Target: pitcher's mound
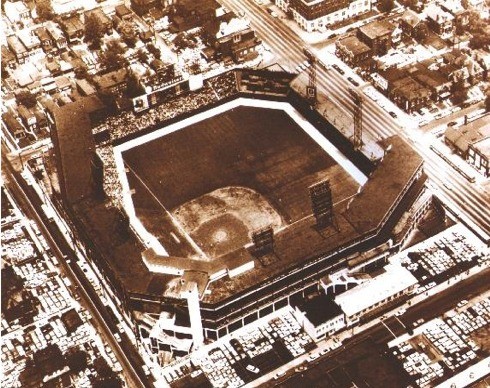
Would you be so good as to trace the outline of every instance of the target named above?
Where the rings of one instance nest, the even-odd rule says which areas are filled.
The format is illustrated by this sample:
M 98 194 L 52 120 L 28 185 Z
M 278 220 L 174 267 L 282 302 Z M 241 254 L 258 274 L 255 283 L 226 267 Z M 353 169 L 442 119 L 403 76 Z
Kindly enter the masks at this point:
M 264 196 L 251 189 L 243 187 L 228 187 L 221 188 L 193 200 L 189 201 L 175 209 L 172 214 L 195 242 L 199 245 L 206 255 L 212 259 L 223 255 L 242 247 L 250 242 L 250 235 L 252 231 L 271 225 L 276 230 L 281 227 L 283 223 L 281 217 Z

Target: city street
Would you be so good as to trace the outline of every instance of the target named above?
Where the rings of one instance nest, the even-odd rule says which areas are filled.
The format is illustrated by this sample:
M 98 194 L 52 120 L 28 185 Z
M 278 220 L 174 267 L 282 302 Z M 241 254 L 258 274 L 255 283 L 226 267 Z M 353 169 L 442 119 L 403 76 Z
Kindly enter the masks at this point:
M 370 357 L 385 362 L 387 367 L 396 368 L 387 361 L 385 356 L 386 344 L 394 338 L 407 332 L 407 328 L 413 327 L 415 322 L 421 319 L 427 321 L 443 314 L 454 306 L 454 301 L 477 296 L 488 289 L 488 284 L 487 280 L 490 273 L 490 269 L 486 269 L 478 274 L 462 281 L 437 295 L 433 296 L 426 301 L 409 308 L 401 317 L 393 316 L 384 320 L 373 327 L 345 341 L 339 349 L 330 352 L 313 365 L 309 364 L 307 369 L 299 372 L 292 370 L 279 380 L 269 382 L 264 386 L 281 386 L 286 387 L 309 386 L 320 386 L 322 382 L 332 378 L 331 374 L 335 375 L 337 370 L 348 371 L 354 369 L 357 364 Z M 358 387 L 367 387 L 372 386 L 366 381 L 355 381 Z M 333 386 L 342 386 L 341 384 L 335 385 L 335 382 L 331 382 Z
M 364 102 L 363 118 L 364 140 L 368 134 L 372 139 L 383 139 L 396 134 L 409 141 L 412 146 L 425 159 L 425 170 L 433 183 L 437 188 L 437 193 L 445 203 L 453 205 L 457 212 L 466 214 L 468 219 L 463 218 L 484 240 L 488 242 L 490 231 L 490 193 L 481 185 L 477 183 L 471 183 L 438 157 L 430 148 L 430 144 L 418 141 L 423 131 L 403 128 L 371 99 L 365 97 Z M 250 20 L 253 27 L 258 33 L 259 37 L 270 46 L 277 57 L 279 63 L 291 70 L 306 60 L 303 50 L 305 43 L 279 19 L 271 17 L 264 6 L 260 6 L 252 0 L 237 2 L 230 0 L 221 0 L 228 9 L 238 12 L 243 11 Z M 349 90 L 352 86 L 346 78 L 334 70 L 325 70 L 322 66 L 317 66 L 318 93 L 325 95 L 337 105 L 347 117 L 351 117 L 352 101 Z
M 72 263 L 67 263 L 65 253 L 68 248 L 53 235 L 51 229 L 40 212 L 40 206 L 36 206 L 18 182 L 11 166 L 6 157 L 6 150 L 2 145 L 2 174 L 5 178 L 6 185 L 27 216 L 36 222 L 58 260 L 62 265 L 66 275 L 76 284 L 81 297 L 85 305 L 95 321 L 95 323 L 101 334 L 110 345 L 124 369 L 126 378 L 128 379 L 129 386 L 136 387 L 149 386 L 145 378 L 141 378 L 135 368 L 136 363 L 127 357 L 133 352 L 127 352 L 133 346 L 130 343 L 124 344 L 117 342 L 114 336 L 113 332 L 110 328 L 111 324 L 106 311 L 103 311 L 103 305 L 96 295 L 90 284 L 77 276 L 75 269 L 75 255 L 70 255 Z

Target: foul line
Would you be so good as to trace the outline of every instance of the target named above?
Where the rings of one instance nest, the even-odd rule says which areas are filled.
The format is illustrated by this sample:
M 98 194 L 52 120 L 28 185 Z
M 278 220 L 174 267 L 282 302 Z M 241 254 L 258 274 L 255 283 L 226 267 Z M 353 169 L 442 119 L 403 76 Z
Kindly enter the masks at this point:
M 147 190 L 150 194 L 157 202 L 165 212 L 171 220 L 173 225 L 174 225 L 185 238 L 188 242 L 195 250 L 199 254 L 205 259 L 209 260 L 209 258 L 195 242 L 188 234 L 161 202 L 147 185 L 131 167 L 127 163 L 123 163 L 134 175 L 139 181 Z M 134 207 L 134 201 L 133 204 Z

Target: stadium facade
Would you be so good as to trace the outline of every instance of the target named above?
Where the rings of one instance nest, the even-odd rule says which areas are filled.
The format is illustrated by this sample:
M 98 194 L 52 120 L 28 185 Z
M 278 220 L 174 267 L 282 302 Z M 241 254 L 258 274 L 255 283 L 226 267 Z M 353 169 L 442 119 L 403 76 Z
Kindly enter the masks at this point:
M 99 270 L 107 286 L 107 295 L 115 300 L 139 342 L 160 361 L 159 355 L 170 352 L 175 356 L 186 354 L 206 342 L 218 339 L 286 305 L 294 306 L 308 295 L 320 289 L 319 279 L 346 266 L 362 253 L 382 246 L 385 251 L 397 251 L 406 236 L 399 230 L 408 231 L 413 219 L 407 216 L 424 191 L 425 178 L 422 159 L 400 138 L 395 136 L 386 140 L 384 146 L 387 151 L 382 159 L 374 163 L 352 147 L 349 140 L 345 138 L 291 86 L 293 74 L 264 70 L 235 70 L 201 82 L 181 83 L 139 98 L 135 105 L 140 110 L 138 118 L 150 113 L 162 104 L 178 104 L 182 97 L 204 102 L 178 115 L 128 134 L 116 135 L 110 125 L 97 126 L 104 131 L 95 131 L 89 120 L 82 120 L 74 132 L 71 123 L 62 119 L 70 106 L 53 107 L 50 121 L 55 148 L 56 169 L 64 176 L 59 181 L 61 186 L 75 185 L 77 195 L 66 195 L 72 192 L 68 187 L 60 188 L 55 195 L 58 204 L 72 224 L 76 239 Z M 138 231 L 137 221 L 122 203 L 119 208 L 108 205 L 108 199 L 100 200 L 100 173 L 86 173 L 94 170 L 95 151 L 88 135 L 95 132 L 95 147 L 113 150 L 129 141 L 238 98 L 271 101 L 290 105 L 349 158 L 369 178 L 351 197 L 334 205 L 335 223 L 320 231 L 315 229 L 314 223 L 309 217 L 277 234 L 273 256 L 280 259 L 265 260 L 253 255 L 248 245 L 214 261 L 196 261 L 184 256 L 173 256 L 164 250 L 160 251 Z M 207 88 L 217 85 L 230 85 L 224 92 L 208 94 L 220 97 L 206 103 Z M 70 152 L 75 136 L 80 136 L 89 147 L 83 151 Z M 173 229 L 169 227 L 167 235 L 159 238 L 164 249 Z M 84 182 L 75 178 L 83 171 Z M 169 225 L 162 217 L 162 226 Z

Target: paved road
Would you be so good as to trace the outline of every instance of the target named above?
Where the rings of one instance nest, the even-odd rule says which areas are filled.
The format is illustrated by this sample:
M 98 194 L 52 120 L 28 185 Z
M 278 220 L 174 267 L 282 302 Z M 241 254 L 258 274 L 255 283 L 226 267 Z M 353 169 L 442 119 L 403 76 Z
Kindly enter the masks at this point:
M 139 387 L 150 386 L 147 381 L 141 368 L 138 372 L 134 368 L 134 352 L 128 352 L 132 344 L 121 344 L 116 341 L 110 326 L 114 326 L 105 310 L 103 305 L 88 281 L 79 277 L 81 275 L 76 273 L 75 257 L 73 254 L 66 256 L 67 249 L 64 244 L 60 244 L 59 237 L 52 234 L 52 227 L 48 225 L 39 206 L 35 205 L 18 182 L 17 177 L 5 155 L 7 154 L 2 144 L 2 173 L 5 177 L 7 187 L 14 197 L 26 216 L 36 222 L 54 254 L 62 265 L 65 273 L 78 288 L 80 295 L 92 316 L 105 341 L 109 343 L 121 365 L 122 365 L 130 387 Z M 66 261 L 67 256 L 71 258 L 71 267 Z M 133 363 L 128 359 L 128 355 L 132 355 Z
M 490 193 L 482 186 L 476 183 L 471 183 L 451 168 L 430 149 L 430 145 L 423 137 L 424 131 L 417 129 L 405 129 L 400 127 L 389 114 L 370 99 L 366 97 L 364 104 L 363 118 L 364 132 L 368 136 L 375 139 L 386 138 L 397 133 L 410 142 L 414 149 L 421 154 L 425 161 L 425 169 L 430 179 L 438 189 L 440 197 L 446 202 L 454 205 L 458 211 L 467 215 L 486 235 L 490 235 Z M 281 64 L 291 69 L 295 69 L 298 64 L 303 63 L 306 59 L 303 53 L 303 48 L 306 44 L 279 19 L 271 17 L 264 6 L 259 6 L 252 0 L 235 1 L 231 0 L 219 0 L 229 9 L 235 11 L 244 11 L 261 38 L 270 46 Z M 349 90 L 352 86 L 346 78 L 347 74 L 343 76 L 334 70 L 326 70 L 319 66 L 317 76 L 319 93 L 329 96 L 347 116 L 351 116 L 353 105 Z
M 281 386 L 294 388 L 301 387 L 322 386 L 322 382 L 329 381 L 331 386 L 343 386 L 339 380 L 336 384 L 328 379 L 335 378 L 336 373 L 343 378 L 354 377 L 357 387 L 372 387 L 368 381 L 360 381 L 350 372 L 355 369 L 368 358 L 372 358 L 387 364 L 384 366 L 396 371 L 398 365 L 390 365 L 389 359 L 385 354 L 387 342 L 394 340 L 394 335 L 399 336 L 407 332 L 406 327 L 413 327 L 413 323 L 422 318 L 427 321 L 440 315 L 454 307 L 455 301 L 469 299 L 482 293 L 489 289 L 488 280 L 490 273 L 490 267 L 480 273 L 458 283 L 440 294 L 431 297 L 426 301 L 409 308 L 402 317 L 391 317 L 371 328 L 359 334 L 344 342 L 343 346 L 337 350 L 329 353 L 312 366 L 308 364 L 308 369 L 300 373 L 293 371 L 279 380 L 270 381 L 264 386 Z M 382 386 L 378 381 L 377 386 Z

